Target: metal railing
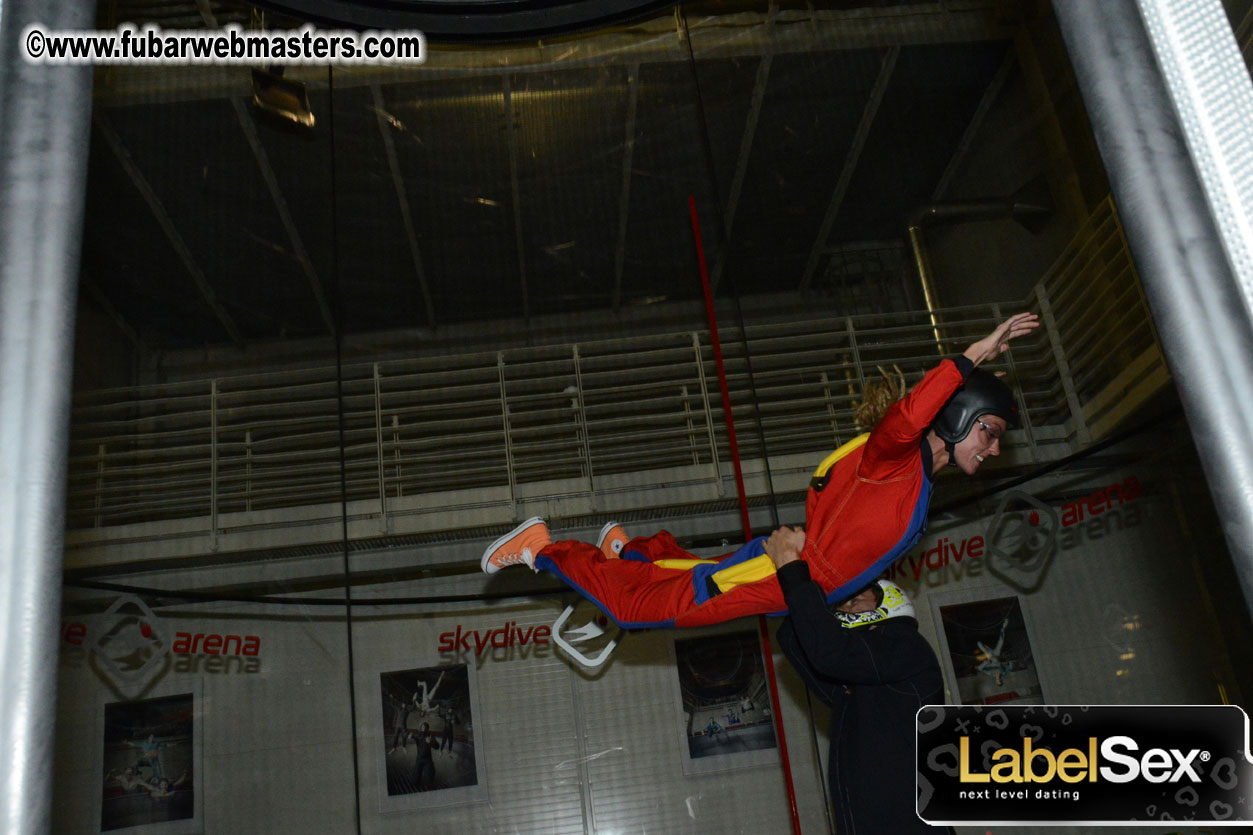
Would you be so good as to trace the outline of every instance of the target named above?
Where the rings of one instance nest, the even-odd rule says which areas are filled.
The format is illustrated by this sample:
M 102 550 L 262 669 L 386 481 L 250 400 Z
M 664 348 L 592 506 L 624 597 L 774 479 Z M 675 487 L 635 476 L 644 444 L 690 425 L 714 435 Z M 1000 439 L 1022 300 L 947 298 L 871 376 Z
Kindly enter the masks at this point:
M 1104 435 L 1169 380 L 1155 329 L 1112 199 L 1108 198 L 1100 204 L 1056 262 L 1036 286 L 1033 309 L 1042 314 L 1061 391 L 1051 386 L 1047 396 L 1063 395 L 1075 437 L 1081 445 Z
M 69 526 L 77 531 L 133 523 L 208 517 L 215 532 L 223 516 L 341 502 L 341 468 L 347 501 L 374 501 L 385 518 L 391 503 L 419 494 L 508 486 L 509 497 L 547 485 L 561 494 L 594 494 L 607 476 L 705 464 L 709 479 L 720 481 L 729 456 L 712 353 L 706 332 L 684 333 L 350 365 L 268 373 L 79 393 L 75 398 L 70 455 Z M 1112 206 L 1107 200 L 1037 286 L 1028 306 L 1041 312 L 1045 325 L 1001 360 L 1024 406 L 1024 444 L 1033 448 L 1041 438 L 1085 442 L 1108 430 L 1139 396 L 1127 392 L 1166 380 L 1153 329 Z M 810 319 L 720 329 L 741 455 L 746 460 L 802 453 L 820 456 L 857 434 L 852 411 L 875 367 L 899 366 L 912 383 L 941 355 L 929 314 L 915 312 Z M 1020 306 L 991 304 L 935 311 L 942 344 L 959 351 Z

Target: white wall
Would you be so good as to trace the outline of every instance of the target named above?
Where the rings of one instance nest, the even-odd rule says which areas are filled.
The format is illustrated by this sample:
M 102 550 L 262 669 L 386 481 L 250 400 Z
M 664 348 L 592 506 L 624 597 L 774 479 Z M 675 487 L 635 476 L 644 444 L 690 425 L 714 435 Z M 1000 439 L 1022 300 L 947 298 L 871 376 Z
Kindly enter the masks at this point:
M 178 692 L 195 693 L 202 740 L 196 783 L 202 794 L 203 832 L 355 832 L 349 685 L 354 686 L 362 832 L 790 832 L 781 768 L 775 763 L 700 775 L 685 772 L 682 718 L 671 644 L 676 632 L 650 631 L 627 634 L 606 669 L 594 675 L 573 667 L 551 646 L 530 645 L 447 658 L 438 651 L 441 633 L 457 630 L 486 632 L 512 622 L 523 630 L 552 623 L 567 598 L 560 596 L 432 607 L 353 608 L 351 672 L 342 609 L 221 604 L 163 608 L 158 615 L 170 631 L 259 635 L 256 671 L 205 672 L 211 658 L 178 659 L 142 697 Z M 1061 530 L 1060 542 L 1038 592 L 1020 593 L 991 573 L 986 557 L 912 571 L 941 537 L 954 544 L 984 536 L 1001 497 L 993 497 L 968 516 L 935 519 L 923 541 L 903 562 L 902 584 L 913 593 L 922 631 L 938 650 L 950 690 L 954 686 L 939 625 L 938 606 L 1017 594 L 1046 700 L 1055 703 L 1215 703 L 1219 683 L 1236 692 L 1223 635 L 1197 581 L 1196 560 L 1226 557 L 1198 552 L 1186 531 L 1179 472 L 1146 458 L 1124 455 L 1098 469 L 1050 476 L 1029 484 L 1032 494 L 1054 510 L 1099 488 L 1136 477 L 1141 496 Z M 454 805 L 392 810 L 380 790 L 383 743 L 378 674 L 455 661 L 470 663 L 475 677 L 474 739 L 485 790 Z M 104 683 L 90 655 L 66 642 L 61 659 L 56 811 L 58 833 L 97 832 L 101 783 L 101 724 L 104 704 L 122 698 Z M 828 831 L 804 689 L 781 656 L 776 656 L 783 715 L 804 832 Z M 388 594 L 452 595 L 482 588 L 480 576 L 465 575 L 385 588 Z M 91 625 L 100 614 L 76 614 L 85 592 L 68 596 L 65 621 Z M 825 709 L 817 704 L 817 747 L 825 758 Z M 273 566 L 273 577 L 301 575 L 299 562 Z M 438 803 L 442 792 L 400 799 Z M 110 595 L 91 593 L 107 605 Z

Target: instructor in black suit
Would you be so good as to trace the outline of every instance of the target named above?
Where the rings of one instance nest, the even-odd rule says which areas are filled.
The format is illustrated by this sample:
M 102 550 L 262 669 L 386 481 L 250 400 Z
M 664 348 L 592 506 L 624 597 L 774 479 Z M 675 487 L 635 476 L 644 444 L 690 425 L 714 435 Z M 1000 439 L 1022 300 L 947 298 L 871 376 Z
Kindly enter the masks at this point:
M 790 613 L 777 633 L 778 645 L 815 695 L 832 708 L 828 780 L 840 835 L 931 833 L 944 830 L 924 823 L 916 814 L 916 711 L 925 704 L 943 704 L 943 682 L 935 652 L 919 632 L 913 606 L 899 587 L 880 580 L 829 609 L 820 586 L 810 578 L 808 565 L 799 557 L 806 538 L 802 530 L 784 527 L 774 532 L 766 544 Z

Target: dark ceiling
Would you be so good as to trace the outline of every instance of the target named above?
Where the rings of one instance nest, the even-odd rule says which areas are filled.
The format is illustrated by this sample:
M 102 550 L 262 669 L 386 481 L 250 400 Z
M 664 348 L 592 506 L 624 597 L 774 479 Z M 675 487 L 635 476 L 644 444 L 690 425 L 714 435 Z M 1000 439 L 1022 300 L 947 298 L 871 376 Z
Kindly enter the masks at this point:
M 515 66 L 512 52 L 453 50 L 449 64 L 368 74 L 303 67 L 316 124 L 308 131 L 276 121 L 251 104 L 246 68 L 209 68 L 211 77 L 163 75 L 155 69 L 98 75 L 84 245 L 85 298 L 106 308 L 149 349 L 167 349 L 439 326 L 699 298 L 700 288 L 686 197 L 695 196 L 718 293 L 830 292 L 831 255 L 849 244 L 901 245 L 908 213 L 929 201 L 1009 52 L 1012 30 L 991 3 L 959 14 L 928 3 L 862 16 L 794 22 L 775 8 L 757 15 L 704 16 L 685 44 L 672 14 L 626 32 L 580 36 L 548 48 L 555 58 Z M 216 3 L 207 7 L 211 23 L 248 17 Z M 632 37 L 645 49 L 590 48 L 601 40 Z
M 260 5 L 323 24 L 364 29 L 415 29 L 423 31 L 428 38 L 453 39 L 462 42 L 499 42 L 526 37 L 538 37 L 604 26 L 657 11 L 669 5 L 665 0 L 345 0 L 344 0 L 265 0 Z

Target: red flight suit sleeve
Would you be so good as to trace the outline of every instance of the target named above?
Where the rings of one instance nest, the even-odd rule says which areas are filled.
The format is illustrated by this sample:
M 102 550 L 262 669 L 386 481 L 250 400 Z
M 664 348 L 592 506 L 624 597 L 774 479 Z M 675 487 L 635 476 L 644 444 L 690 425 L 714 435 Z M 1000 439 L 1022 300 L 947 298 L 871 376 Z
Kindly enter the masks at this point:
M 947 359 L 929 371 L 903 398 L 892 405 L 870 434 L 858 472 L 859 477 L 872 480 L 884 480 L 899 476 L 910 470 L 916 459 L 921 439 L 944 404 L 963 383 L 973 364 L 962 355 L 954 359 Z

